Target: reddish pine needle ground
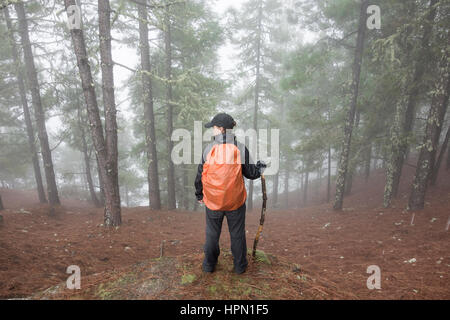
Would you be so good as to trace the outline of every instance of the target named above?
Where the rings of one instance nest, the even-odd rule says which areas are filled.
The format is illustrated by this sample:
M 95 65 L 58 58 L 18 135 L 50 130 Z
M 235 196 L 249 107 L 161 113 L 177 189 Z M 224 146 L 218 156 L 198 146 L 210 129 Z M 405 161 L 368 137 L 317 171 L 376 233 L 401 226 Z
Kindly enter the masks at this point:
M 285 210 L 268 209 L 263 233 L 258 248 L 284 262 L 271 267 L 271 279 L 276 278 L 276 272 L 290 272 L 291 267 L 297 265 L 307 277 L 314 277 L 318 282 L 297 290 L 290 288 L 278 296 L 270 295 L 269 298 L 290 299 L 316 298 L 327 299 L 450 299 L 450 231 L 444 231 L 450 214 L 450 172 L 443 170 L 437 187 L 430 187 L 425 210 L 415 213 L 414 225 L 411 224 L 412 213 L 404 211 L 414 168 L 406 168 L 401 188 L 402 194 L 390 210 L 381 207 L 384 178 L 382 171 L 374 173 L 368 183 L 356 178 L 352 195 L 345 199 L 345 211 L 337 213 L 331 210 L 331 205 L 323 203 L 324 185 L 311 190 L 310 207 Z M 200 269 L 205 222 L 203 212 L 165 211 L 155 212 L 144 207 L 123 209 L 123 225 L 117 229 L 102 228 L 103 212 L 79 201 L 62 199 L 64 205 L 56 210 L 56 217 L 48 217 L 48 206 L 38 204 L 34 192 L 0 189 L 6 210 L 1 212 L 5 220 L 0 229 L 0 298 L 26 297 L 67 280 L 66 268 L 70 265 L 80 265 L 83 284 L 113 277 L 114 272 L 160 256 L 161 241 L 165 240 L 163 257 L 192 260 L 191 266 L 199 265 L 193 272 L 197 276 L 196 288 L 177 287 L 176 292 L 160 296 L 168 298 L 218 298 L 211 281 L 202 277 Z M 366 271 L 369 265 L 378 265 L 381 270 L 381 290 L 368 290 L 366 284 L 369 275 Z M 254 211 L 247 213 L 247 242 L 250 249 L 259 221 L 259 211 L 257 206 Z M 225 222 L 220 246 L 229 249 L 229 236 Z M 231 261 L 226 254 L 221 260 L 225 270 Z M 290 193 L 291 206 L 298 206 L 293 201 L 301 197 Z M 241 298 L 253 298 L 250 291 L 242 291 Z M 298 271 L 295 266 L 291 274 L 283 278 L 285 282 Z M 252 277 L 257 274 L 252 268 L 246 277 Z M 274 281 L 261 289 L 270 290 Z M 259 287 L 250 281 L 247 287 Z M 213 287 L 207 295 L 203 290 Z M 222 275 L 229 271 L 222 270 Z

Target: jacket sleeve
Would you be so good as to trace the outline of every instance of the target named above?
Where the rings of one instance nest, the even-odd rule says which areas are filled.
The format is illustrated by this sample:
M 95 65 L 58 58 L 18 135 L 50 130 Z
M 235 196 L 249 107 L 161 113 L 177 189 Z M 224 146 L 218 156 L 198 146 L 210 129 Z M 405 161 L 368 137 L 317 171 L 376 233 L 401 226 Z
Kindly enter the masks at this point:
M 259 169 L 256 165 L 252 160 L 248 150 L 246 146 L 245 149 L 245 160 L 243 164 L 242 165 L 242 172 L 244 176 L 248 179 L 254 180 L 260 178 L 261 174 Z
M 202 157 L 202 163 L 198 165 L 197 175 L 195 181 L 195 195 L 198 201 L 203 199 L 203 193 L 202 176 L 204 160 L 203 155 Z

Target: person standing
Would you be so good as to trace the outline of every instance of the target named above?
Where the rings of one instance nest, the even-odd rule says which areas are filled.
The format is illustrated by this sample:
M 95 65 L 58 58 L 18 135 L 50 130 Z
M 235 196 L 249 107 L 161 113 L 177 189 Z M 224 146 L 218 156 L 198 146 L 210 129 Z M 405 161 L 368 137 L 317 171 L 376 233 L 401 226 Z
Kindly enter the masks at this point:
M 238 141 L 232 131 L 236 124 L 233 118 L 224 112 L 215 116 L 212 121 L 206 124 L 206 128 L 214 128 L 214 139 L 204 150 L 195 181 L 196 197 L 199 202 L 205 205 L 206 213 L 206 240 L 204 246 L 204 260 L 202 266 L 203 272 L 214 272 L 220 253 L 219 241 L 224 218 L 226 217 L 231 239 L 231 248 L 234 265 L 234 272 L 238 274 L 245 272 L 248 264 L 245 228 L 246 200 L 247 194 L 244 182 L 244 177 L 252 180 L 259 179 L 266 165 L 261 160 L 254 164 L 246 147 Z

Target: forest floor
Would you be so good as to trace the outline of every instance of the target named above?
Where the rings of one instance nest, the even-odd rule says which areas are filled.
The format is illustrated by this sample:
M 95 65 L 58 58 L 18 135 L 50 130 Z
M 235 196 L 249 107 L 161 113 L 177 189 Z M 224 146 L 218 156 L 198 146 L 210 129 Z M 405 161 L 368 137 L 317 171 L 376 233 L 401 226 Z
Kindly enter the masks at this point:
M 4 220 L 0 230 L 0 298 L 15 298 L 128 299 L 384 299 L 450 299 L 450 231 L 445 230 L 450 214 L 450 172 L 442 170 L 437 187 L 429 189 L 425 210 L 415 213 L 412 225 L 413 213 L 405 210 L 413 168 L 406 168 L 401 187 L 401 194 L 391 209 L 383 209 L 382 202 L 384 176 L 381 170 L 374 173 L 367 184 L 361 179 L 355 179 L 352 195 L 345 198 L 345 210 L 335 213 L 327 203 L 284 210 L 268 209 L 263 233 L 258 246 L 260 251 L 255 262 L 250 259 L 249 270 L 241 276 L 231 273 L 232 259 L 229 250 L 229 236 L 225 221 L 221 239 L 222 253 L 217 271 L 212 274 L 202 274 L 201 267 L 205 223 L 203 212 L 169 211 L 152 211 L 145 207 L 123 208 L 122 216 L 123 224 L 118 228 L 107 229 L 103 227 L 103 211 L 76 200 L 64 200 L 54 216 L 49 216 L 48 206 L 38 204 L 34 192 L 0 189 L 6 210 L 1 212 Z M 78 265 L 81 270 L 81 290 L 65 290 L 66 270 L 69 265 Z M 247 213 L 247 244 L 250 249 L 259 221 L 259 208 Z M 369 275 L 366 268 L 371 265 L 378 265 L 381 271 L 381 290 L 369 290 L 366 285 Z M 322 189 L 310 190 L 313 195 L 324 194 Z

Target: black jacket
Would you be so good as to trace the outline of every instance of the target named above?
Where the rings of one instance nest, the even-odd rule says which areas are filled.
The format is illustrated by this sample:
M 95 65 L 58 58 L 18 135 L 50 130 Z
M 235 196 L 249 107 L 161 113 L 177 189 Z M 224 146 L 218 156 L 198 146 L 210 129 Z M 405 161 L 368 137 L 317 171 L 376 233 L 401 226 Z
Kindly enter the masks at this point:
M 231 134 L 220 134 L 214 137 L 214 141 L 209 144 L 205 149 L 202 155 L 202 163 L 198 167 L 197 175 L 195 181 L 195 193 L 197 200 L 203 200 L 203 187 L 201 179 L 202 179 L 203 165 L 208 154 L 211 150 L 213 146 L 217 144 L 234 143 L 241 151 L 241 157 L 243 153 L 244 155 L 245 159 L 241 159 L 242 167 L 242 175 L 248 179 L 254 180 L 257 179 L 261 176 L 260 170 L 252 160 L 250 156 L 249 152 L 246 146 L 242 144 L 237 141 L 235 135 Z

